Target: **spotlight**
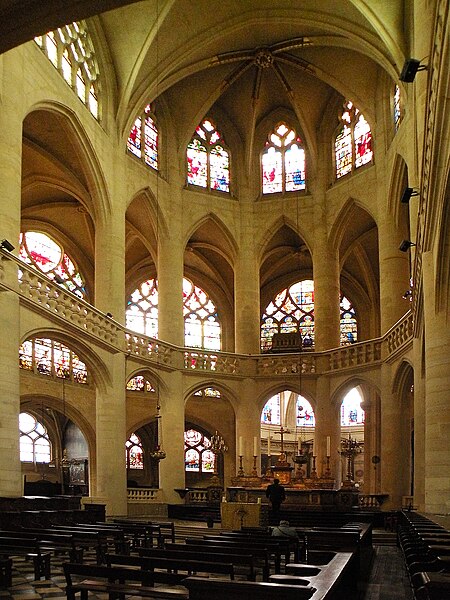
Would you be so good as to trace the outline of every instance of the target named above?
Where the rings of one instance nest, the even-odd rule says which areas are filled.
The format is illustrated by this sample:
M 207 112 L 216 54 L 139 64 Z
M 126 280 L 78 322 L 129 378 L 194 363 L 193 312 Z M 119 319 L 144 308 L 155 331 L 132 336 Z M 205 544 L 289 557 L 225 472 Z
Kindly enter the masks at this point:
M 411 290 L 407 290 L 403 295 L 402 297 L 403 299 L 407 299 L 412 296 L 412 292 Z
M 428 66 L 424 65 L 420 65 L 420 60 L 410 58 L 405 61 L 400 76 L 400 80 L 406 83 L 410 83 L 414 81 L 417 72 L 421 70 L 426 70 Z
M 408 240 L 403 240 L 400 245 L 399 248 L 400 251 L 404 252 L 408 251 L 410 247 L 415 246 L 416 246 L 416 244 Z
M 10 252 L 12 252 L 14 249 L 15 248 L 8 240 L 4 239 L 0 242 L 0 248 L 1 248 Z
M 408 203 L 411 197 L 414 196 L 418 196 L 419 192 L 415 190 L 413 189 L 415 188 L 406 187 L 402 194 L 401 198 L 401 202 L 404 203 Z
M 64 284 L 64 279 L 60 276 L 57 274 L 55 274 L 53 280 L 58 284 Z

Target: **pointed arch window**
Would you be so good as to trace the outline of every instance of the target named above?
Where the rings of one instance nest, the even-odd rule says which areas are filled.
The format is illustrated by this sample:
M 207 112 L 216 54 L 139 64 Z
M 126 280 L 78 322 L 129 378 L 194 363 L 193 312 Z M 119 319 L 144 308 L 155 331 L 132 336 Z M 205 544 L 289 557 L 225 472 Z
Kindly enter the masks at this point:
M 302 339 L 302 348 L 312 348 L 314 344 L 314 282 L 310 280 L 302 280 L 279 292 L 267 306 L 263 314 L 261 324 L 261 348 L 263 352 L 271 349 L 273 334 L 278 333 L 291 333 L 300 332 Z M 354 308 L 350 300 L 341 293 L 340 300 L 340 345 L 347 345 L 357 341 L 357 320 Z
M 45 338 L 34 338 L 31 340 L 27 340 L 19 347 L 19 367 L 26 370 L 30 370 L 37 374 L 49 377 L 67 379 L 80 384 L 86 384 L 88 381 L 88 372 L 85 364 L 74 352 L 64 345 L 54 340 Z
M 356 386 L 347 393 L 342 402 L 341 407 L 341 426 L 359 426 L 364 424 L 365 418 L 365 413 L 361 406 L 363 399 L 360 392 Z
M 150 381 L 142 375 L 138 375 L 128 380 L 126 387 L 126 391 L 149 392 L 155 392 L 154 388 Z
M 262 178 L 262 194 L 280 193 L 303 190 L 306 188 L 305 168 L 305 151 L 300 138 L 293 129 L 284 123 L 279 123 L 269 135 L 266 144 L 266 148 L 263 153 L 261 158 Z
M 127 469 L 131 469 L 142 470 L 144 467 L 144 454 L 141 439 L 134 433 L 132 433 L 126 442 L 126 465 Z
M 215 304 L 206 292 L 187 278 L 183 278 L 183 309 L 185 336 L 185 345 L 189 347 L 202 348 L 213 350 L 221 350 L 221 327 L 217 310 Z M 135 331 L 156 338 L 158 337 L 158 287 L 156 279 L 151 279 L 142 283 L 131 295 L 128 301 L 126 312 L 126 327 Z
M 82 299 L 87 299 L 85 282 L 76 265 L 72 260 L 65 252 L 63 246 L 46 233 L 35 231 L 28 231 L 20 234 L 20 243 L 19 256 L 26 263 L 31 265 L 51 279 L 55 280 Z
M 185 448 L 185 472 L 210 473 L 214 473 L 216 464 L 216 457 L 210 448 L 211 446 L 210 439 L 199 431 L 194 429 L 187 429 L 184 434 Z
M 300 395 L 298 395 L 296 403 L 296 426 L 302 427 L 315 427 L 315 416 L 314 411 L 310 403 L 307 399 Z
M 95 118 L 99 120 L 99 109 L 98 96 L 100 75 L 93 44 L 85 20 L 69 24 L 43 35 L 35 37 L 35 41 L 50 61 L 60 73 Z
M 402 111 L 401 98 L 401 94 L 400 87 L 396 84 L 394 88 L 393 99 L 393 117 L 395 132 L 397 132 L 401 121 L 403 116 Z
M 151 104 L 147 104 L 144 109 L 143 113 L 137 117 L 129 133 L 127 143 L 127 150 L 136 157 L 144 162 L 148 166 L 158 171 L 158 160 L 159 134 L 153 110 Z
M 271 397 L 266 403 L 261 413 L 261 423 L 275 425 L 281 425 L 281 418 L 280 414 L 281 408 L 281 399 L 280 392 Z
M 340 119 L 341 123 L 337 132 L 334 145 L 335 157 L 336 178 L 338 179 L 373 160 L 372 141 L 372 136 L 370 126 L 364 117 L 351 101 L 346 101 L 344 105 Z
M 20 459 L 22 462 L 49 463 L 51 459 L 51 443 L 46 429 L 43 424 L 38 421 L 34 416 L 23 411 L 19 416 L 20 448 Z
M 186 154 L 187 160 L 187 184 L 196 186 L 215 191 L 226 192 L 230 192 L 230 163 L 229 154 L 222 137 L 211 120 L 205 119 L 197 128 L 193 137 L 188 145 Z

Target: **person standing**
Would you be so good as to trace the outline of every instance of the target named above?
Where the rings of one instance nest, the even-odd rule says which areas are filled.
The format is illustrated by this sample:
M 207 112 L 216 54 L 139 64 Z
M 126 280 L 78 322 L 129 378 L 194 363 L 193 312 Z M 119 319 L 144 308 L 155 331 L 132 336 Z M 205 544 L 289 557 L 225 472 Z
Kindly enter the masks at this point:
M 272 512 L 274 516 L 278 515 L 280 510 L 281 504 L 286 498 L 285 489 L 282 485 L 280 485 L 279 479 L 275 478 L 272 484 L 269 485 L 266 490 L 266 496 L 269 500 L 271 504 L 272 508 Z

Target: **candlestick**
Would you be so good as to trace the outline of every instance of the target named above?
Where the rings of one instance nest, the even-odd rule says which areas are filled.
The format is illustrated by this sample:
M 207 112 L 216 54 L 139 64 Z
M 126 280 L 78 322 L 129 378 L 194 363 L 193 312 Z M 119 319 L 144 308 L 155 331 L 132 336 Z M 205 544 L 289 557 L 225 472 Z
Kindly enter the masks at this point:
M 297 444 L 298 450 L 299 455 L 301 451 L 301 441 L 299 438 Z
M 327 449 L 326 456 L 329 457 L 330 457 L 330 436 L 327 436 L 326 443 L 327 441 Z
M 255 477 L 258 475 L 257 471 L 257 467 L 256 460 L 257 462 L 257 457 L 255 454 L 253 457 L 253 465 L 252 476 L 256 476 Z
M 243 460 L 243 456 L 241 454 L 239 457 L 239 464 L 238 475 L 239 477 L 243 477 L 244 475 L 243 465 L 242 464 Z
M 267 442 L 267 452 L 268 456 L 271 456 L 271 438 L 270 433 L 269 431 Z
M 242 456 L 243 454 L 243 440 L 242 436 L 239 436 L 239 440 L 238 451 L 239 456 Z
M 253 439 L 253 456 L 257 456 L 257 438 L 256 435 Z

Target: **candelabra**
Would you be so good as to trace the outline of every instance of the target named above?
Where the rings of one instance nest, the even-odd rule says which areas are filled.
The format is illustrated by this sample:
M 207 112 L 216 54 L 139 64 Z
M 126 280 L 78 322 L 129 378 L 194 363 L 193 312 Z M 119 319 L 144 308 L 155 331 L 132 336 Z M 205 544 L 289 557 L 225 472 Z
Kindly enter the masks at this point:
M 228 449 L 222 436 L 219 435 L 217 429 L 215 433 L 215 434 L 211 436 L 210 444 L 210 448 L 212 452 L 216 455 L 222 454 L 228 451 Z
M 244 477 L 243 462 L 243 455 L 239 455 L 239 462 L 238 477 Z
M 166 458 L 166 453 L 162 447 L 162 430 L 160 431 L 161 426 L 160 424 L 161 420 L 160 409 L 160 405 L 158 402 L 157 407 L 156 421 L 157 425 L 157 443 L 154 451 L 150 451 L 150 455 L 154 460 L 158 461 L 162 460 Z
M 353 474 L 353 467 L 354 459 L 355 455 L 363 451 L 364 442 L 358 442 L 356 439 L 352 439 L 349 432 L 348 438 L 343 438 L 341 441 L 341 447 L 340 454 L 347 459 L 347 472 L 346 479 L 343 484 L 346 487 L 354 487 Z

